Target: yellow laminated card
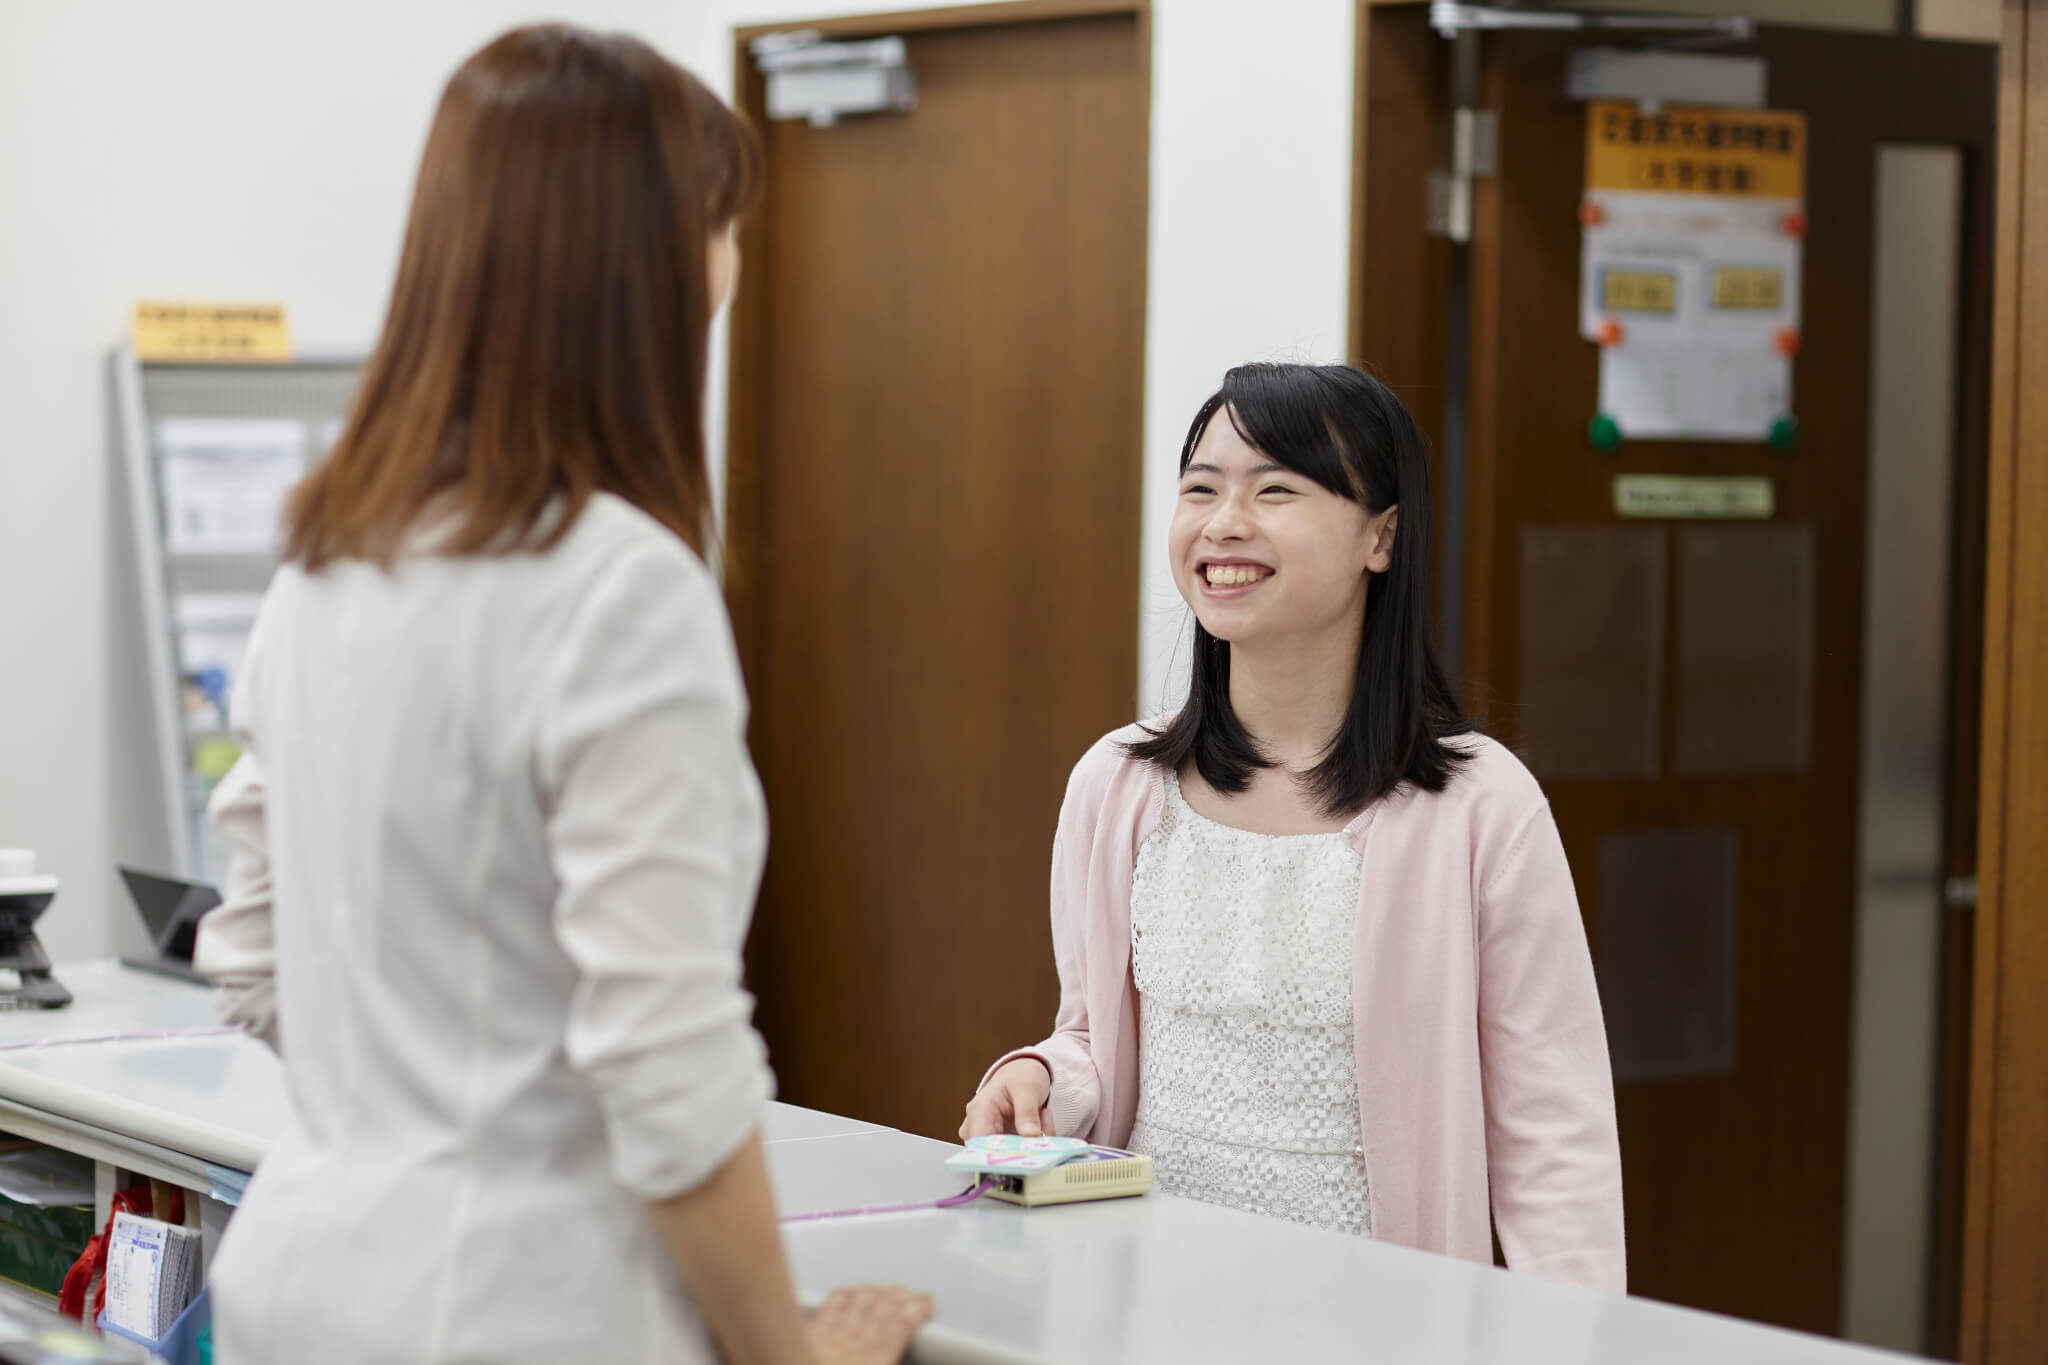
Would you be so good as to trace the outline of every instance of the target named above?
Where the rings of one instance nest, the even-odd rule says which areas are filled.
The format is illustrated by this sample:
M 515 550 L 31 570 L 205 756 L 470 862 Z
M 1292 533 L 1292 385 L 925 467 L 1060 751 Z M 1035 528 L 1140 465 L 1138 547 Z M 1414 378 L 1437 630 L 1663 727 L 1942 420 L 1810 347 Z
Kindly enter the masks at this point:
M 131 338 L 141 361 L 201 363 L 283 363 L 293 358 L 286 312 L 282 304 L 265 303 L 139 301 L 134 307 Z
M 1711 272 L 1711 300 L 1716 309 L 1776 311 L 1781 308 L 1783 292 L 1783 271 L 1777 267 L 1716 267 Z
M 1602 272 L 1602 299 L 1607 312 L 1675 313 L 1677 305 L 1677 278 L 1676 271 L 1609 267 Z
M 1794 112 L 1673 107 L 1648 115 L 1630 101 L 1605 101 L 1589 104 L 1586 184 L 1589 189 L 1659 193 L 1693 193 L 1793 200 L 1804 199 L 1805 116 Z

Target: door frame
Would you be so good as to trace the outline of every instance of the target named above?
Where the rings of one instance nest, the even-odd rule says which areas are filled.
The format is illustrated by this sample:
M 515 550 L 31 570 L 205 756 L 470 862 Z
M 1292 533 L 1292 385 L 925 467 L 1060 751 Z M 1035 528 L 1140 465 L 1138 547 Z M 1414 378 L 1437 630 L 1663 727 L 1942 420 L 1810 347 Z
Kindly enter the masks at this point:
M 742 216 L 736 231 L 743 267 L 729 312 L 729 362 L 725 482 L 725 528 L 722 563 L 726 600 L 744 675 L 752 695 L 764 695 L 769 664 L 761 590 L 764 573 L 763 521 L 770 503 L 773 473 L 766 462 L 773 278 L 765 197 L 763 203 Z M 732 48 L 734 108 L 758 129 L 767 125 L 765 80 L 748 50 L 753 39 L 775 33 L 810 29 L 829 39 L 857 39 L 904 33 L 1127 15 L 1136 19 L 1141 94 L 1147 111 L 1152 103 L 1151 0 L 999 0 L 989 3 L 903 11 L 898 10 L 734 27 Z M 1140 308 L 1149 317 L 1149 268 L 1140 284 Z M 757 709 L 750 718 L 750 738 L 758 745 L 762 717 Z M 1149 184 L 1151 139 L 1148 127 L 1145 151 Z
M 2048 997 L 2035 984 L 2048 976 L 2048 850 L 2039 833 L 2048 820 L 2048 543 L 2021 528 L 2048 525 L 2048 466 L 2038 454 L 2048 440 L 2048 406 L 2022 366 L 2048 350 L 2048 89 L 2048 0 L 2005 0 L 2002 38 L 1993 351 L 1977 931 L 1963 1258 L 1962 1359 L 1992 1365 L 2038 1359 L 2048 1344 L 2048 1135 Z

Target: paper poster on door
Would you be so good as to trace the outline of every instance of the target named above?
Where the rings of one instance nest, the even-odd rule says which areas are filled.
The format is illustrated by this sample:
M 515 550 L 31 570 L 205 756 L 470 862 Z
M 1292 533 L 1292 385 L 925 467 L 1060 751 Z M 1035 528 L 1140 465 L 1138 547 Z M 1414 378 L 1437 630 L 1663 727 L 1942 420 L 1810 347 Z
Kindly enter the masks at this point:
M 1624 101 L 1589 105 L 1586 186 L 1582 204 L 1581 333 L 1602 347 L 1596 429 L 1624 438 L 1788 442 L 1793 428 L 1791 368 L 1800 335 L 1805 131 L 1803 115 L 1775 111 L 1668 108 L 1653 116 Z

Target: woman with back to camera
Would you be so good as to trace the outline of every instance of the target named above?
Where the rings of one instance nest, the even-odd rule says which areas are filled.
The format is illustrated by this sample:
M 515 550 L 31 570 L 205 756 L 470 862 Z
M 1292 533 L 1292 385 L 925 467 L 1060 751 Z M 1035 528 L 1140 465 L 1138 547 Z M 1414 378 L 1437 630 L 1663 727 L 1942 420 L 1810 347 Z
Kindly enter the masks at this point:
M 1106 735 L 1073 770 L 1054 841 L 1051 915 L 1062 1002 L 1051 1038 L 997 1062 L 968 1106 L 962 1135 L 1050 1131 L 1153 1154 L 1162 1190 L 1490 1264 L 1494 1227 L 1512 1268 L 1622 1293 L 1625 1274 L 1619 1155 L 1605 1037 L 1583 928 L 1559 836 L 1537 783 L 1505 748 L 1470 731 L 1431 651 L 1425 615 L 1430 507 L 1423 439 L 1397 397 L 1365 373 L 1345 366 L 1251 365 L 1232 370 L 1197 414 L 1185 444 L 1169 551 L 1174 579 L 1197 619 L 1189 699 L 1175 715 Z
M 264 601 L 233 707 L 245 757 L 216 793 L 213 817 L 235 849 L 224 903 L 202 927 L 199 964 L 227 987 L 228 1011 L 281 1049 L 292 1105 L 210 1272 L 220 1361 L 244 1362 L 880 1362 L 897 1358 L 930 1304 L 898 1289 L 839 1294 L 805 1324 L 785 1265 L 758 1130 L 771 1082 L 740 979 L 740 953 L 762 865 L 766 815 L 743 739 L 745 698 L 718 586 L 704 561 L 711 523 L 701 419 L 708 328 L 736 269 L 729 229 L 757 180 L 748 130 L 696 80 L 638 40 L 555 25 L 509 32 L 463 64 L 445 90 L 424 155 L 390 311 L 339 447 L 292 496 L 285 562 Z

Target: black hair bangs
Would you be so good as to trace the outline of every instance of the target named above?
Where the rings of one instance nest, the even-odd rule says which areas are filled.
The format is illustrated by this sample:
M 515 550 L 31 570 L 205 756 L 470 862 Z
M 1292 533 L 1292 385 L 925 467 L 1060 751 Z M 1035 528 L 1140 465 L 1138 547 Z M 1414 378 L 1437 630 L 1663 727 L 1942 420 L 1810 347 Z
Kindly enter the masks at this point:
M 1341 429 L 1323 414 L 1340 399 L 1316 366 L 1242 366 L 1229 371 L 1212 407 L 1205 405 L 1183 453 L 1183 468 L 1219 410 L 1246 444 L 1295 473 L 1374 512 L 1384 510 L 1385 502 L 1376 504 L 1357 476 L 1355 453 L 1347 449 Z

